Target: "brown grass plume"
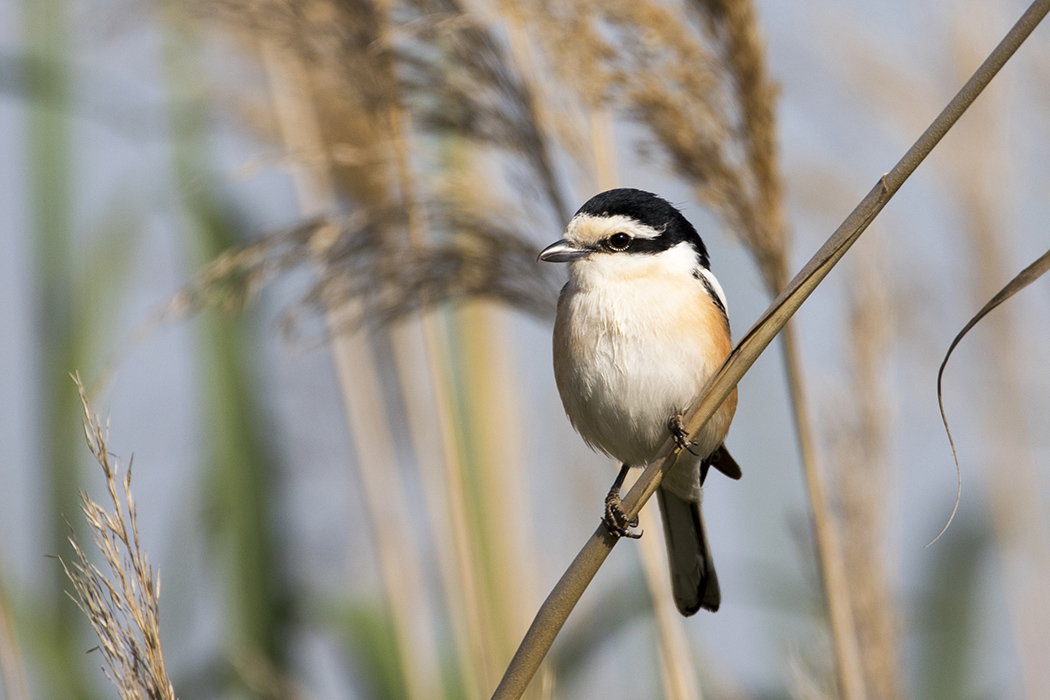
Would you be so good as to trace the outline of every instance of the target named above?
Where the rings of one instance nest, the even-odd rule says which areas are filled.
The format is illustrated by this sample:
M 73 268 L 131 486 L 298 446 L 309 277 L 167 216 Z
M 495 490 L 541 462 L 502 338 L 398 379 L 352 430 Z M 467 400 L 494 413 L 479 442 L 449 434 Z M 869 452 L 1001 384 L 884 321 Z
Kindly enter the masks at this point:
M 104 426 L 99 417 L 92 413 L 78 374 L 74 379 L 78 388 L 85 414 L 84 425 L 88 447 L 104 472 L 112 511 L 81 493 L 82 507 L 95 544 L 105 559 L 104 569 L 92 564 L 74 535 L 69 538 L 76 555 L 75 562 L 61 564 L 74 587 L 71 597 L 89 619 L 99 641 L 97 649 L 103 656 L 103 670 L 116 687 L 122 700 L 176 700 L 173 687 L 166 673 L 161 646 L 159 624 L 160 576 L 156 576 L 141 545 L 137 525 L 137 512 L 131 489 L 132 465 L 130 461 L 123 477 L 118 476 L 119 464 L 113 463 L 107 446 L 108 420 Z

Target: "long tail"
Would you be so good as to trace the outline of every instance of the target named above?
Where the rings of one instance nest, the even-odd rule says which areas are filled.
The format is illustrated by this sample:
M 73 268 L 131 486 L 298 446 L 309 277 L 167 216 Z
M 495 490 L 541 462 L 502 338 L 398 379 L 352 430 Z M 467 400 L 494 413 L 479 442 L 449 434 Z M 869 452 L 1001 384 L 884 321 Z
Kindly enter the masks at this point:
M 681 498 L 661 487 L 657 492 L 664 523 L 673 593 L 676 605 L 682 615 L 689 616 L 695 613 L 701 608 L 714 612 L 718 610 L 720 603 L 720 590 L 706 534 L 700 502 Z

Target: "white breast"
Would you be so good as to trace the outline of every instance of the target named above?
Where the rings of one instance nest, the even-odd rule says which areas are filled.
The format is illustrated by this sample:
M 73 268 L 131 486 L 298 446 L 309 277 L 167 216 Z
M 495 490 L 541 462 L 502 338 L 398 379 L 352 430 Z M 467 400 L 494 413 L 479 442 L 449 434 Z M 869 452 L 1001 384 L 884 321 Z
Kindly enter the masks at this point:
M 642 466 L 652 459 L 669 435 L 667 426 L 670 416 L 689 407 L 731 349 L 724 319 L 699 281 L 690 274 L 668 271 L 658 255 L 627 261 L 633 268 L 611 270 L 609 263 L 620 265 L 622 259 L 639 256 L 603 256 L 606 260 L 587 260 L 576 264 L 560 299 L 554 337 L 555 375 L 563 403 L 570 420 L 588 444 L 631 466 Z M 724 439 L 735 407 L 735 396 L 709 423 L 694 450 L 704 457 L 714 451 Z M 682 492 L 698 483 L 693 474 L 683 474 Z M 636 269 L 647 261 L 652 269 Z

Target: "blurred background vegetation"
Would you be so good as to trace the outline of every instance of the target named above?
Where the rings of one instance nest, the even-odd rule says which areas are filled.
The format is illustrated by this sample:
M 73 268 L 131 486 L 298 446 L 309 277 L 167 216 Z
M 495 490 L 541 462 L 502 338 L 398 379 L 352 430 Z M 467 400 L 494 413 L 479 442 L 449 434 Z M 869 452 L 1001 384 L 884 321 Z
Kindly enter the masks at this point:
M 883 2 L 487 0 L 8 0 L 0 4 L 0 683 L 6 700 L 114 698 L 56 555 L 71 558 L 70 527 L 86 542 L 77 491 L 98 494 L 105 484 L 83 443 L 79 398 L 69 373 L 79 369 L 97 410 L 112 415 L 111 451 L 136 460 L 135 485 L 143 547 L 162 574 L 161 639 L 177 696 L 187 698 L 487 698 L 542 599 L 595 525 L 615 466 L 586 449 L 564 419 L 550 369 L 550 323 L 561 272 L 534 261 L 584 199 L 617 184 L 655 191 L 680 204 L 707 241 L 737 335 L 928 123 L 1025 8 L 1021 2 Z M 1050 543 L 1047 523 L 1050 310 L 1044 281 L 993 313 L 956 352 L 944 389 L 963 468 L 964 496 L 954 526 L 924 550 L 950 513 L 956 484 L 934 397 L 936 369 L 952 337 L 994 292 L 1043 251 L 1050 212 L 1050 43 L 1041 27 L 803 310 L 786 345 L 772 347 L 745 379 L 729 446 L 746 473 L 743 482 L 708 481 L 706 506 L 725 599 L 721 612 L 684 620 L 671 613 L 658 526 L 615 552 L 571 618 L 530 691 L 535 698 L 979 698 L 1050 698 Z M 813 535 L 810 504 L 828 520 L 829 540 Z M 846 605 L 845 625 L 828 625 L 828 599 Z M 803 473 L 824 475 L 823 501 Z

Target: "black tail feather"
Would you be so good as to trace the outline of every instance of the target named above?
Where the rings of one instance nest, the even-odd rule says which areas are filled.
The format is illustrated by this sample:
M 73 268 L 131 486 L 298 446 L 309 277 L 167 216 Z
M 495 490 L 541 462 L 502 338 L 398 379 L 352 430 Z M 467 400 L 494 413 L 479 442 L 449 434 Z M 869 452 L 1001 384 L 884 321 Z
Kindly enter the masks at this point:
M 663 518 L 674 599 L 678 610 L 685 616 L 690 616 L 702 608 L 715 612 L 720 604 L 720 590 L 705 530 L 700 502 L 681 498 L 659 487 L 657 493 Z

